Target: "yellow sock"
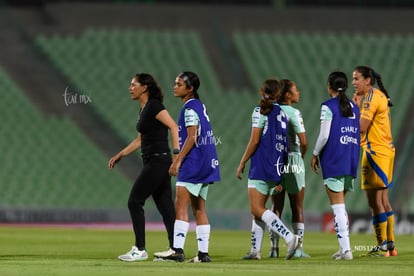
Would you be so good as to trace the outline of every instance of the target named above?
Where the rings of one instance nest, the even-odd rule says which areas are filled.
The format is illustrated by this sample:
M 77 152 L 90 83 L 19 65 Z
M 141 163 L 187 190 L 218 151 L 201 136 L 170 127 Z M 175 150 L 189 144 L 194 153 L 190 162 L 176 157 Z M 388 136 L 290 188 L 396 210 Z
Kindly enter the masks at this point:
M 394 229 L 394 213 L 392 210 L 391 212 L 387 212 L 387 242 L 395 242 Z

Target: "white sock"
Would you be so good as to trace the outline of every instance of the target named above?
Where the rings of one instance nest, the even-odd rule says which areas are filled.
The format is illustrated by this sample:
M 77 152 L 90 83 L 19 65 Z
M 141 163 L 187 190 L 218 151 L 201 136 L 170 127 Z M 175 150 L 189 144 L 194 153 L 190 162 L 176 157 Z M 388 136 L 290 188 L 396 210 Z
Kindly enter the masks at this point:
M 267 210 L 262 214 L 262 219 L 266 224 L 271 231 L 278 234 L 278 235 L 284 239 L 286 243 L 288 243 L 293 240 L 294 236 L 293 234 L 284 224 L 277 216 L 276 214 L 269 210 Z
M 350 245 L 349 233 L 349 229 L 348 216 L 345 208 L 345 204 L 335 204 L 330 206 L 333 208 L 335 230 L 340 247 L 343 253 L 346 251 L 351 250 Z
M 174 224 L 174 236 L 173 247 L 176 248 L 184 249 L 184 247 L 186 236 L 188 232 L 189 227 L 189 223 L 181 220 L 176 220 Z
M 265 228 L 265 222 L 264 222 L 260 220 L 252 220 L 251 239 L 251 251 L 253 251 L 260 252 L 263 239 L 264 232 Z
M 197 225 L 196 228 L 196 235 L 198 243 L 198 251 L 204 253 L 208 253 L 209 244 L 210 232 L 210 226 L 209 224 L 207 225 Z
M 295 223 L 292 223 L 293 230 L 295 234 L 299 236 L 301 239 L 300 238 L 300 243 L 299 247 L 302 247 L 303 243 L 304 235 L 304 223 L 297 222 L 293 222 Z

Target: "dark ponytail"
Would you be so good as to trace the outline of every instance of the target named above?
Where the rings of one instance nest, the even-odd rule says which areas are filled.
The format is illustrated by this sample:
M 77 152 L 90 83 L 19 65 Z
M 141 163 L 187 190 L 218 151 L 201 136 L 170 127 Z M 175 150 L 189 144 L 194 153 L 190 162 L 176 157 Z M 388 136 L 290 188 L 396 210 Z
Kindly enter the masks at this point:
M 374 76 L 378 84 L 379 88 L 384 94 L 387 98 L 388 102 L 388 106 L 391 107 L 393 106 L 393 103 L 392 103 L 387 91 L 384 86 L 382 80 L 381 76 L 378 73 L 374 72 Z
M 353 115 L 352 107 L 349 99 L 346 94 L 346 90 L 348 86 L 348 80 L 346 74 L 342 72 L 338 71 L 331 73 L 328 78 L 328 83 L 329 85 L 333 90 L 338 92 L 338 96 L 339 106 L 341 113 L 344 117 L 352 117 Z
M 264 115 L 266 115 L 270 113 L 273 109 L 273 103 L 277 101 L 279 99 L 280 93 L 280 82 L 276 79 L 266 79 L 262 85 L 261 90 L 263 94 L 263 97 L 259 103 L 260 109 L 260 113 Z
M 367 66 L 357 66 L 355 69 L 355 71 L 359 72 L 365 79 L 368 78 L 372 79 L 371 80 L 370 84 L 373 85 L 375 85 L 375 81 L 377 81 L 380 91 L 384 92 L 383 93 L 386 97 L 388 101 L 388 106 L 391 107 L 393 106 L 393 103 L 392 103 L 387 91 L 384 86 L 382 80 L 381 76 L 371 68 Z
M 162 102 L 163 102 L 163 94 L 161 89 L 152 75 L 145 73 L 136 73 L 135 76 L 136 81 L 140 83 L 142 85 L 147 85 L 147 90 L 149 94 L 149 99 L 153 98 L 157 99 Z

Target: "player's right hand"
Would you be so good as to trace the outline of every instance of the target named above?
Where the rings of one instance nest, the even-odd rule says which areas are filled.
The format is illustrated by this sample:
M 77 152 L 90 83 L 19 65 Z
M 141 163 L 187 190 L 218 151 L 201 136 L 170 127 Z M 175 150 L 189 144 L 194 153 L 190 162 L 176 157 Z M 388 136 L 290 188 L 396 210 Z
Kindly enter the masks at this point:
M 244 164 L 240 164 L 236 171 L 236 177 L 241 180 L 242 178 L 242 173 L 244 173 L 245 164 L 244 166 Z
M 313 155 L 312 158 L 311 163 L 311 167 L 314 173 L 318 174 L 319 172 L 320 167 L 319 158 L 317 156 Z
M 116 163 L 117 163 L 121 160 L 121 156 L 118 154 L 114 156 L 109 160 L 108 165 L 109 169 L 113 169 L 114 168 Z

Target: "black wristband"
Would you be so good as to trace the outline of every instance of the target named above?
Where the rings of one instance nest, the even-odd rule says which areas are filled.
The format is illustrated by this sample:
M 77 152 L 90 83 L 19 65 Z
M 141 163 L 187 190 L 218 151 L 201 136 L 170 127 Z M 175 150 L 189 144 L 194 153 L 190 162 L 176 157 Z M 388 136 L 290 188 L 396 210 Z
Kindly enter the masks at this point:
M 179 154 L 180 152 L 180 150 L 178 149 L 173 149 L 172 153 L 175 154 Z

